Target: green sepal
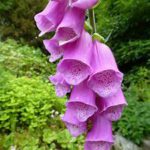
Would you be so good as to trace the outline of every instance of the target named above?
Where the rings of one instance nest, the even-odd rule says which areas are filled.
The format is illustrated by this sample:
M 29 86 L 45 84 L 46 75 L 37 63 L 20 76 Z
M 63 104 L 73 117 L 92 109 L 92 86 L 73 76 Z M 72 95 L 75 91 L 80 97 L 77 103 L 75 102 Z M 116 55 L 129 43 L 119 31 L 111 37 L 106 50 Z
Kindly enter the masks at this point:
M 106 43 L 106 41 L 104 37 L 97 33 L 94 33 L 92 36 L 93 39 L 96 40 L 100 41 L 102 43 Z
M 88 21 L 85 21 L 84 28 L 88 31 L 92 31 L 92 27 Z

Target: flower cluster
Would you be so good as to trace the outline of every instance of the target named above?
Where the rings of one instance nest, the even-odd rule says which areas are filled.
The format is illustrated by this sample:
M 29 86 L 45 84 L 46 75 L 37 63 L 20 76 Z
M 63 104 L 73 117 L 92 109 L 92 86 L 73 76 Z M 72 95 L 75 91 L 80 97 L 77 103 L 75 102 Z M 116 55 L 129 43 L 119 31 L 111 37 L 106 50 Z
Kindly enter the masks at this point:
M 55 75 L 49 77 L 50 80 L 55 86 L 57 96 L 61 97 L 67 95 L 65 94 L 70 93 L 70 97 L 66 105 L 67 109 L 62 119 L 66 125 L 70 133 L 75 137 L 80 135 L 83 133 L 88 133 L 85 142 L 85 150 L 109 150 L 113 144 L 112 125 L 112 121 L 118 120 L 121 116 L 124 106 L 127 105 L 125 98 L 121 89 L 121 85 L 123 78 L 123 74 L 119 70 L 116 63 L 115 59 L 109 47 L 106 45 L 96 40 L 93 40 L 91 36 L 84 28 L 85 16 L 86 10 L 91 8 L 98 3 L 98 0 L 51 0 L 43 11 L 36 15 L 35 19 L 37 26 L 41 32 L 40 36 L 51 31 L 55 31 L 55 35 L 51 39 L 47 39 L 43 42 L 50 55 L 49 61 L 53 62 L 61 58 L 62 58 L 57 66 L 57 71 Z M 91 124 L 91 128 L 92 129 L 88 130 L 88 124 Z

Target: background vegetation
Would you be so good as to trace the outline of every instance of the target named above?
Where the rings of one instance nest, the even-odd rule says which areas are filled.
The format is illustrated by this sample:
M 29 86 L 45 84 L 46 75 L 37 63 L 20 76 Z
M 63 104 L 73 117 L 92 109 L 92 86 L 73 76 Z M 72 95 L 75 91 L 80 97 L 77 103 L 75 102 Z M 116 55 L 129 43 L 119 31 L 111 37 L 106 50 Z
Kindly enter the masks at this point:
M 83 150 L 83 136 L 76 139 L 71 137 L 60 120 L 60 116 L 64 111 L 64 105 L 66 98 L 59 99 L 55 95 L 54 88 L 49 82 L 47 77 L 55 72 L 55 64 L 50 64 L 48 61 L 48 56 L 45 54 L 41 44 L 42 39 L 36 39 L 38 32 L 34 23 L 33 16 L 38 12 L 43 9 L 47 2 L 47 0 L 0 0 L 0 35 L 1 39 L 0 44 L 0 150 L 8 150 L 12 146 L 16 146 L 17 150 Z M 150 115 L 149 111 L 150 105 L 150 92 L 147 90 L 150 89 L 150 69 L 149 71 L 150 63 L 150 12 L 150 0 L 101 0 L 101 4 L 96 9 L 96 17 L 98 32 L 105 37 L 111 34 L 110 39 L 107 44 L 111 46 L 114 53 L 119 64 L 119 68 L 125 73 L 125 77 L 123 86 L 127 100 L 129 105 L 125 109 L 121 120 L 114 124 L 114 132 L 118 132 L 135 143 L 141 145 L 142 143 L 142 139 L 148 137 L 150 132 Z

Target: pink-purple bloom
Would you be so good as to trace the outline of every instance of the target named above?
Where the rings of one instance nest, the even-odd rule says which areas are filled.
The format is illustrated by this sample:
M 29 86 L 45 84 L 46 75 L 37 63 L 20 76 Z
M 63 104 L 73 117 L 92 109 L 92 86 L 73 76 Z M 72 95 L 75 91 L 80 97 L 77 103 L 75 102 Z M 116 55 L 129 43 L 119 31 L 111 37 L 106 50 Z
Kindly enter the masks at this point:
M 113 143 L 112 127 L 112 123 L 106 118 L 104 116 L 100 115 L 97 113 L 93 116 L 92 121 L 93 125 L 92 128 L 87 135 L 85 145 L 85 150 L 110 150 L 111 146 Z
M 54 35 L 51 39 L 47 39 L 43 41 L 45 47 L 50 54 L 49 62 L 54 62 L 59 59 L 61 59 L 58 64 L 56 74 L 49 77 L 49 79 L 55 87 L 55 92 L 58 97 L 62 97 L 69 94 L 69 99 L 66 103 L 66 111 L 62 119 L 72 136 L 76 137 L 84 133 L 87 133 L 84 150 L 110 150 L 113 143 L 112 126 L 112 121 L 118 120 L 121 116 L 123 109 L 127 104 L 121 88 L 121 84 L 123 79 L 123 74 L 119 70 L 112 52 L 110 48 L 107 45 L 92 39 L 92 36 L 84 30 L 85 14 L 87 9 L 90 9 L 96 5 L 99 0 L 51 0 L 43 11 L 36 15 L 35 19 L 37 26 L 41 32 L 40 36 L 51 31 L 55 31 Z M 92 125 L 90 131 L 88 124 Z
M 123 75 L 118 69 L 115 59 L 109 47 L 106 45 L 97 41 L 94 41 L 93 46 L 93 59 L 92 66 L 94 71 L 90 77 L 88 81 L 88 84 L 90 88 L 100 96 L 103 97 L 108 97 L 113 95 L 118 91 L 121 86 Z
M 93 7 L 95 5 L 96 5 L 99 0 L 68 0 L 68 6 L 72 7 L 76 7 L 82 9 L 89 9 Z M 65 0 L 53 0 L 56 1 L 61 2 Z
M 61 2 L 53 1 L 49 1 L 49 2 L 45 9 L 41 12 L 37 14 L 34 18 L 36 22 L 36 24 L 38 28 L 41 32 L 39 36 L 41 36 L 46 33 L 52 31 L 56 30 L 57 27 L 63 18 L 66 10 L 67 8 L 67 4 L 68 4 L 66 0 Z
M 127 103 L 123 94 L 122 90 L 120 89 L 116 94 L 112 96 L 107 98 L 103 98 L 99 97 L 97 99 L 97 105 L 99 109 L 99 112 L 105 116 L 107 118 L 112 121 L 118 121 L 116 120 L 120 119 L 124 106 L 128 105 L 127 104 Z
M 49 77 L 49 79 L 52 83 L 53 85 L 54 83 L 55 87 L 56 95 L 59 97 L 63 97 L 64 96 L 71 91 L 71 86 L 67 83 L 66 82 L 61 74 L 57 72 L 55 75 Z
M 74 0 L 73 4 L 72 2 L 72 7 L 77 7 L 83 9 L 89 9 L 93 7 L 95 5 L 96 5 L 99 0 Z
M 61 46 L 68 43 L 72 42 L 78 39 L 80 36 L 82 32 L 84 24 L 85 15 L 85 11 L 77 8 L 68 8 L 63 19 L 57 28 L 55 37 L 58 41 L 60 46 Z
M 84 131 L 85 133 L 87 129 L 87 125 L 86 122 L 79 122 L 74 115 L 73 111 L 71 109 L 67 109 L 63 117 L 62 118 L 63 121 L 66 125 L 68 129 L 72 136 L 76 137 L 84 133 Z
M 98 110 L 96 105 L 95 102 L 96 96 L 95 94 L 92 90 L 87 87 L 87 82 L 85 81 L 83 82 L 78 85 L 74 86 L 73 90 L 72 90 L 70 98 L 68 102 L 67 103 L 67 108 L 71 109 L 76 117 L 80 122 L 85 122 L 90 117 Z
M 54 62 L 59 59 L 63 56 L 63 48 L 59 46 L 58 41 L 55 39 L 51 39 L 49 40 L 44 40 L 43 42 L 45 47 L 50 54 L 49 62 L 50 60 L 50 62 Z
M 92 69 L 90 65 L 91 59 L 92 49 L 91 51 L 92 45 L 92 39 L 90 35 L 85 31 L 83 30 L 82 34 L 81 35 L 80 39 L 79 39 L 73 43 L 67 44 L 64 48 L 64 56 L 60 63 L 58 64 L 57 69 L 58 71 L 62 73 L 63 76 L 67 83 L 68 83 L 72 85 L 76 85 L 80 83 L 86 79 L 92 72 Z

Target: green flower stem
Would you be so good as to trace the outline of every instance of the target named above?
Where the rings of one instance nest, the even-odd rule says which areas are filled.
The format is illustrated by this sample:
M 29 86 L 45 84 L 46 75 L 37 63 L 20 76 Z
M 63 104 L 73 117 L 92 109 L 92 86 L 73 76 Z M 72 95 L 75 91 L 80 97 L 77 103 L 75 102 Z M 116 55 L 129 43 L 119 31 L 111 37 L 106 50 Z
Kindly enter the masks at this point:
M 95 33 L 96 33 L 96 25 L 95 18 L 94 9 L 90 9 L 89 12 L 89 17 L 90 23 L 92 27 L 92 34 Z

